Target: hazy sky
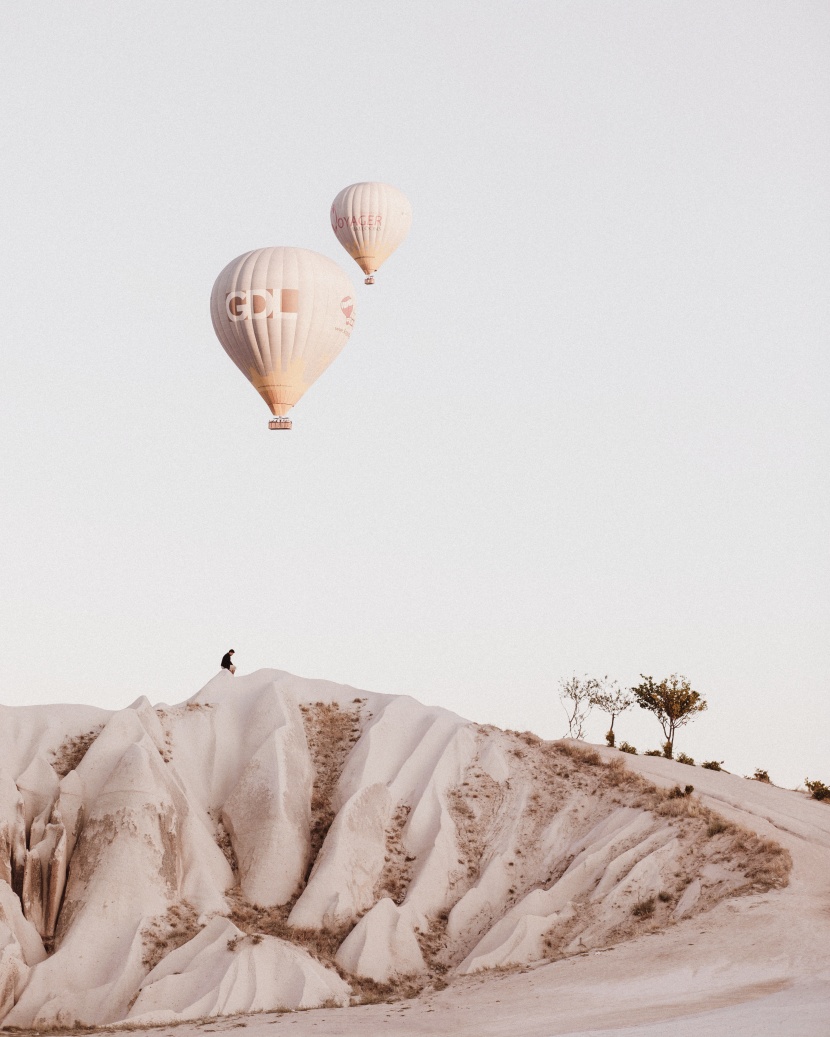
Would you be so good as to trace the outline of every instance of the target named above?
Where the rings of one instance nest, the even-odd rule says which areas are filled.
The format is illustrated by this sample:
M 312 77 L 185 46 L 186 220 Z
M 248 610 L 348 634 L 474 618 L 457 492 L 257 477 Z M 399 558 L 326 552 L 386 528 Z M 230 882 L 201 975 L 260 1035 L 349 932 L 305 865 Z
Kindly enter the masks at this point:
M 610 674 L 624 683 L 681 672 L 709 699 L 709 710 L 678 738 L 677 748 L 745 774 L 763 766 L 782 785 L 830 776 L 830 434 L 828 430 L 830 271 L 830 6 L 825 2 L 316 2 L 4 3 L 0 47 L 0 311 L 2 315 L 0 570 L 0 702 L 82 701 L 118 708 L 144 693 L 153 701 L 178 702 L 201 688 L 233 645 L 241 672 L 269 666 L 444 705 L 472 719 L 559 737 L 565 729 L 557 682 L 573 673 Z M 216 275 L 236 254 L 265 245 L 308 246 L 338 261 L 354 280 L 356 328 L 344 353 L 295 409 L 292 433 L 268 432 L 268 410 L 218 345 L 209 320 L 209 294 Z M 413 231 L 370 288 L 332 235 L 327 215 L 334 194 L 354 180 L 384 180 L 404 190 L 414 206 Z M 619 734 L 645 749 L 662 740 L 654 717 L 624 715 Z M 588 734 L 599 741 L 606 726 L 597 715 Z

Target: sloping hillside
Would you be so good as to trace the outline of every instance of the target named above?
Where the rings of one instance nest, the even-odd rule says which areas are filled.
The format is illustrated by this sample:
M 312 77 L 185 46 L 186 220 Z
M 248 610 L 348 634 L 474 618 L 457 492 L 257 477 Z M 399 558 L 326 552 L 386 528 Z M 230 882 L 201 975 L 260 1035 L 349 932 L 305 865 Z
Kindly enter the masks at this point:
M 716 814 L 682 784 L 660 788 L 626 766 L 623 756 L 476 725 L 408 698 L 375 695 L 267 669 L 241 678 L 222 672 L 191 700 L 179 706 L 152 706 L 143 699 L 118 712 L 71 706 L 0 709 L 0 1026 L 28 1028 L 116 1022 L 155 1023 L 242 1012 L 346 1005 L 443 988 L 482 971 L 541 964 L 616 946 L 681 923 L 725 900 L 782 888 L 788 881 L 790 856 L 778 843 Z

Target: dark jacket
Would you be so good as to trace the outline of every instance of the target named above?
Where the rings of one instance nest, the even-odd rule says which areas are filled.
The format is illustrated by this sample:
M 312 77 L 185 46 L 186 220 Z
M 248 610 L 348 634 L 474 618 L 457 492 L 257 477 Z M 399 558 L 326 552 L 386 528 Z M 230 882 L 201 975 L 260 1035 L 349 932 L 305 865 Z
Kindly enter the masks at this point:
M 221 662 L 221 668 L 229 669 L 233 665 L 231 653 L 229 652 L 224 655 Z

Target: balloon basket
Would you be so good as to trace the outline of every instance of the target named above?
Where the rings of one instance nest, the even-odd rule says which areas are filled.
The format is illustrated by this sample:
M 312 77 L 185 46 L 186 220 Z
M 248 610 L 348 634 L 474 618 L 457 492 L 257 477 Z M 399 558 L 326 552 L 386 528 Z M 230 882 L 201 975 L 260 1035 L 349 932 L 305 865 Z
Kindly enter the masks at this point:
M 292 422 L 290 419 L 283 417 L 279 417 L 270 420 L 267 427 L 271 430 L 290 430 L 292 427 Z
M 370 275 L 365 278 L 365 282 L 363 282 L 367 285 L 371 285 L 375 283 L 375 279 L 373 275 Z

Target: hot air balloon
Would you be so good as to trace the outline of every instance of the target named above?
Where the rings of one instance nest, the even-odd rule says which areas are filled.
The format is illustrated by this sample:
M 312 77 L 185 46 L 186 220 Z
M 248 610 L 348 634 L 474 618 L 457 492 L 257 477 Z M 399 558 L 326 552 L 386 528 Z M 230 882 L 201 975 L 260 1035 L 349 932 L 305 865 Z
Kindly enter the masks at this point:
M 285 416 L 347 344 L 354 322 L 354 290 L 348 276 L 331 260 L 309 249 L 286 247 L 260 248 L 237 257 L 218 275 L 211 294 L 211 315 L 216 336 L 234 363 L 253 384 L 273 414 L 270 429 L 291 429 L 291 421 Z
M 410 202 L 401 191 L 387 184 L 375 182 L 361 182 L 346 187 L 336 197 L 331 208 L 331 221 L 334 232 L 341 244 L 366 274 L 365 284 L 374 284 L 373 275 L 405 238 L 411 226 L 412 215 Z

